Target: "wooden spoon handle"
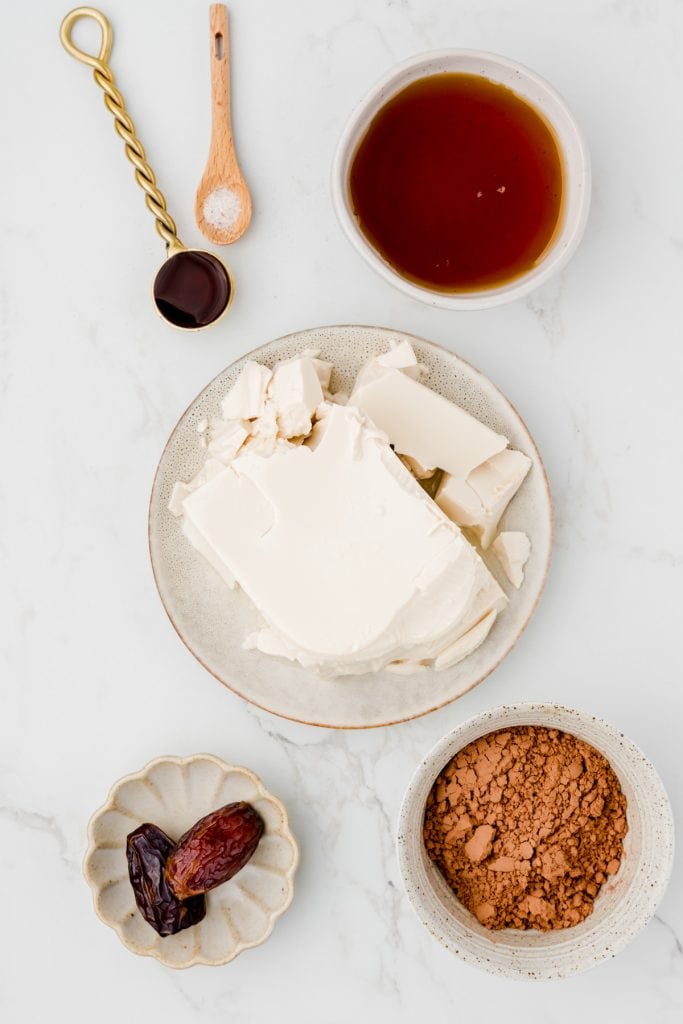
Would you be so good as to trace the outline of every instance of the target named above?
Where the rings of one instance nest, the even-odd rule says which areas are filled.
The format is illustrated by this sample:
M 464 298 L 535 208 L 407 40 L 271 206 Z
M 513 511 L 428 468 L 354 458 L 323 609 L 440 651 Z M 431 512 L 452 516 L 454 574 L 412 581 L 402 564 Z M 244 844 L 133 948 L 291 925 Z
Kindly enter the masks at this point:
M 225 4 L 211 4 L 210 9 L 210 50 L 212 105 L 212 121 L 211 154 L 215 170 L 230 172 L 237 166 L 233 143 L 231 121 L 230 71 L 228 10 Z

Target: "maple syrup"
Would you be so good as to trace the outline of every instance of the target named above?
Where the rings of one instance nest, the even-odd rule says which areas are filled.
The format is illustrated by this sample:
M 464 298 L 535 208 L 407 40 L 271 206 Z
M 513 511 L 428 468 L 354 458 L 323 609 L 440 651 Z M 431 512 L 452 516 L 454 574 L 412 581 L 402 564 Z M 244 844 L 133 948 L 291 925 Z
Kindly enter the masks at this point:
M 350 167 L 349 188 L 352 207 L 363 234 L 383 258 L 403 277 L 428 288 L 443 292 L 467 292 L 500 286 L 531 270 L 548 248 L 560 221 L 563 176 L 562 159 L 554 134 L 542 115 L 510 89 L 477 75 L 444 72 L 417 80 L 392 97 L 376 115 L 359 144 Z

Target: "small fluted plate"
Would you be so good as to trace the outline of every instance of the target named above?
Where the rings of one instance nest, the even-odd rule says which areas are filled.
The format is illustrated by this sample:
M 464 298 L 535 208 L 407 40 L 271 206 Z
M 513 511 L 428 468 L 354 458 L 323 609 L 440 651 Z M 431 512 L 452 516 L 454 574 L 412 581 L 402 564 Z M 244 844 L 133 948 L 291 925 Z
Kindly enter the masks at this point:
M 185 968 L 198 964 L 223 965 L 236 957 L 241 951 L 261 944 L 271 934 L 275 921 L 291 904 L 299 852 L 283 804 L 265 789 L 258 777 L 246 768 L 232 766 L 209 754 L 199 754 L 184 758 L 167 756 L 154 759 L 140 771 L 116 781 L 105 804 L 95 812 L 88 826 L 89 843 L 82 870 L 92 890 L 95 910 L 102 921 L 115 930 L 126 948 L 139 955 L 154 957 L 168 967 Z M 206 894 L 206 916 L 201 922 L 174 935 L 162 937 L 141 917 L 127 873 L 126 836 L 144 822 L 154 823 L 175 840 L 207 813 L 234 801 L 246 801 L 253 805 L 265 822 L 265 831 L 251 860 L 232 879 Z

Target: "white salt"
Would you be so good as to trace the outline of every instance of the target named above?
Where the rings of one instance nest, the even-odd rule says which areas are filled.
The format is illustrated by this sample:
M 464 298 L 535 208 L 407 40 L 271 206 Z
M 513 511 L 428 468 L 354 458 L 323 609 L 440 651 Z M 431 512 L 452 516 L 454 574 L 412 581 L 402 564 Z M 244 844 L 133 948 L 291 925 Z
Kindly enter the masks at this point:
M 203 214 L 205 220 L 215 227 L 226 230 L 232 228 L 240 216 L 241 208 L 241 201 L 239 196 L 234 190 L 224 187 L 219 187 L 210 193 L 204 201 Z

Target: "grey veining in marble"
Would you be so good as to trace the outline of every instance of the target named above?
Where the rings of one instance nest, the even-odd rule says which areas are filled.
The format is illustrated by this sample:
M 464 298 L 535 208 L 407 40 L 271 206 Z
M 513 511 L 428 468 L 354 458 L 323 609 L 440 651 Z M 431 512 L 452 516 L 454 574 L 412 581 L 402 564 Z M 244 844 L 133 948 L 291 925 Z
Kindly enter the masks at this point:
M 254 219 L 244 238 L 226 253 L 236 277 L 235 306 L 216 329 L 194 337 L 172 332 L 153 313 L 149 288 L 164 251 L 89 71 L 66 56 L 57 39 L 67 0 L 5 0 L 0 11 L 0 447 L 0 686 L 0 887 L 4 924 L 0 946 L 0 1018 L 9 1024 L 155 1019 L 177 1024 L 203 1021 L 412 1024 L 414 1020 L 567 1024 L 572 1021 L 674 1024 L 683 1014 L 683 881 L 678 868 L 656 919 L 620 957 L 581 977 L 534 987 L 487 977 L 447 954 L 418 923 L 401 890 L 392 840 L 400 801 L 415 764 L 443 733 L 472 713 L 508 700 L 548 699 L 588 708 L 622 728 L 655 761 L 679 817 L 683 811 L 680 741 L 683 487 L 679 454 L 682 426 L 683 137 L 676 102 L 683 92 L 683 5 L 677 0 L 476 0 L 232 0 L 233 109 L 240 160 L 254 197 Z M 481 368 L 517 406 L 541 450 L 554 490 L 558 528 L 554 562 L 542 605 L 516 649 L 483 686 L 435 715 L 402 726 L 365 733 L 332 733 L 294 725 L 244 705 L 203 672 L 174 635 L 156 596 L 147 554 L 147 498 L 161 447 L 190 398 L 237 355 L 290 330 L 339 321 L 394 326 L 443 343 Z M 334 220 L 327 187 L 331 155 L 351 107 L 392 63 L 419 51 L 451 45 L 502 52 L 536 69 L 562 92 L 585 130 L 593 156 L 594 203 L 583 245 L 562 275 L 524 303 L 460 315 L 418 305 L 383 283 L 354 254 Z M 295 901 L 267 942 L 226 967 L 175 972 L 128 953 L 95 916 L 80 870 L 87 820 L 114 780 L 161 754 L 206 751 L 252 768 L 287 805 L 302 854 Z M 185 242 L 203 244 L 193 221 L 194 195 L 209 149 L 207 4 L 193 0 L 105 0 L 115 31 L 113 67 Z

